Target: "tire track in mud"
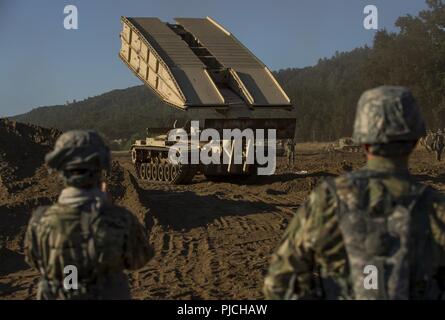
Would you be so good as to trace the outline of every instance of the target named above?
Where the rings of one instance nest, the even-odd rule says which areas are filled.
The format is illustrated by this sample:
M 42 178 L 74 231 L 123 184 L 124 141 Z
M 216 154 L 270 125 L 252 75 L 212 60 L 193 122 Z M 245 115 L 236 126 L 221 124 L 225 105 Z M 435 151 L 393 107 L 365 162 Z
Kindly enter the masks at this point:
M 140 298 L 157 299 L 244 299 L 261 297 L 261 282 L 270 252 L 280 237 L 282 228 L 282 214 L 280 210 L 271 210 L 272 206 L 263 206 L 264 201 L 259 197 L 253 197 L 250 192 L 241 193 L 229 183 L 215 187 L 207 182 L 197 183 L 192 186 L 175 186 L 151 185 L 144 182 L 132 181 L 138 184 L 136 188 L 141 203 L 147 207 L 159 201 L 171 204 L 167 206 L 161 205 L 162 212 L 156 213 L 156 209 L 151 210 L 153 222 L 150 237 L 157 255 L 139 274 L 138 285 L 133 290 L 134 295 Z M 189 215 L 176 225 L 169 218 L 186 214 Z M 257 206 L 257 210 L 246 213 L 243 212 L 246 206 Z M 256 275 L 258 281 L 251 281 L 252 273 Z M 221 202 L 222 206 L 215 206 L 214 201 Z M 207 211 L 205 217 L 201 216 L 203 211 Z M 179 201 L 180 205 L 174 203 Z M 192 194 L 191 189 L 195 190 Z
M 239 183 L 215 183 L 207 181 L 201 176 L 197 176 L 191 185 L 173 186 L 141 182 L 134 177 L 132 165 L 127 156 L 118 158 L 109 185 L 115 201 L 135 213 L 149 231 L 150 241 L 157 255 L 141 270 L 129 273 L 134 297 L 140 299 L 251 299 L 262 298 L 261 288 L 271 252 L 275 249 L 284 231 L 297 208 L 306 198 L 312 188 L 326 176 L 338 174 L 344 159 L 356 169 L 363 163 L 362 156 L 355 154 L 327 154 L 321 153 L 300 156 L 299 169 L 309 172 L 303 175 L 290 172 L 284 168 L 280 158 L 276 175 Z M 36 205 L 51 202 L 57 195 L 59 188 L 55 183 L 57 177 L 49 177 L 41 170 L 40 174 L 16 184 L 19 191 L 0 204 L 4 226 L 10 224 L 11 231 L 4 230 L 3 234 L 11 236 L 2 255 L 14 266 L 2 271 L 0 278 L 0 298 L 21 299 L 34 297 L 38 275 L 24 264 L 22 252 L 22 232 L 26 226 L 28 214 Z M 415 153 L 410 164 L 419 180 L 445 188 L 445 169 L 442 163 L 434 162 L 433 156 L 421 151 Z

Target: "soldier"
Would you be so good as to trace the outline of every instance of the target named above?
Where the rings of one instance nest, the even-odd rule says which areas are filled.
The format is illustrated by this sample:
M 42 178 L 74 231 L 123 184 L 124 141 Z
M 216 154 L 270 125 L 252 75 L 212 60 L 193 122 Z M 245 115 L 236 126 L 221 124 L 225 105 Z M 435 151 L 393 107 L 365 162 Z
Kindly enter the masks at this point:
M 133 270 L 142 267 L 153 256 L 143 227 L 131 213 L 125 209 L 111 204 L 108 196 L 104 191 L 107 186 L 101 181 L 103 170 L 110 170 L 110 151 L 96 132 L 90 131 L 70 131 L 60 136 L 53 151 L 46 155 L 45 161 L 50 170 L 58 171 L 63 179 L 65 186 L 56 203 L 49 207 L 40 207 L 32 214 L 27 231 L 25 242 L 26 261 L 41 274 L 37 295 L 37 299 L 131 299 L 128 280 L 123 270 Z M 71 277 L 67 283 L 67 272 Z
M 441 129 L 438 129 L 437 133 L 434 135 L 433 148 L 436 154 L 436 157 L 437 161 L 441 161 L 441 157 L 444 149 L 445 147 L 445 138 L 443 133 Z
M 434 133 L 430 130 L 429 129 L 426 135 L 427 136 L 422 137 L 422 139 L 420 139 L 419 143 L 421 143 L 428 152 L 429 153 L 431 153 L 433 151 L 433 147 Z
M 382 86 L 365 92 L 359 100 L 354 129 L 354 139 L 366 149 L 368 161 L 364 168 L 324 182 L 311 193 L 309 200 L 298 209 L 272 259 L 264 285 L 265 296 L 270 299 L 435 299 L 442 297 L 445 289 L 445 198 L 435 190 L 417 183 L 410 175 L 408 169 L 408 159 L 419 138 L 425 134 L 425 127 L 416 103 L 409 90 L 401 87 Z
M 293 139 L 287 139 L 285 146 L 286 155 L 288 162 L 288 167 L 289 169 L 293 168 L 295 160 L 295 144 Z

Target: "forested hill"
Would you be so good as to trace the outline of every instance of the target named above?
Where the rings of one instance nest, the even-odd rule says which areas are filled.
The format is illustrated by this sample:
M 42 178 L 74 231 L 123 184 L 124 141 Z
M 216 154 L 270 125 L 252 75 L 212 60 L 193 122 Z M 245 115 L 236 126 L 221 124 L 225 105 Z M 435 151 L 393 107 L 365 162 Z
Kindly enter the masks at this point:
M 301 140 L 332 140 L 341 136 L 350 136 L 355 112 L 356 103 L 363 90 L 385 84 L 402 85 L 410 87 L 422 108 L 423 114 L 430 128 L 445 128 L 445 2 L 441 0 L 428 0 L 429 10 L 420 12 L 418 16 L 409 16 L 401 17 L 395 22 L 400 32 L 390 33 L 383 30 L 376 33 L 372 48 L 360 48 L 347 53 L 339 53 L 330 59 L 321 59 L 316 66 L 308 68 L 280 70 L 277 74 L 280 81 L 292 99 L 299 108 L 298 135 Z
M 298 109 L 297 134 L 300 141 L 307 140 L 327 141 L 350 135 L 357 101 L 360 95 L 365 89 L 385 84 L 402 85 L 410 87 L 415 94 L 430 128 L 445 127 L 445 4 L 443 0 L 426 0 L 430 8 L 414 16 L 402 16 L 395 22 L 399 30 L 396 34 L 383 30 L 376 33 L 372 48 L 360 48 L 344 53 L 338 53 L 330 59 L 321 59 L 316 66 L 300 69 L 279 70 L 275 74 Z M 115 90 L 102 95 L 64 106 L 42 107 L 16 117 L 16 120 L 64 130 L 75 128 L 95 128 L 110 139 L 127 138 L 143 133 L 146 127 L 169 127 L 175 118 L 186 117 L 184 113 L 170 107 L 166 107 L 150 90 L 142 86 L 121 90 Z
M 94 129 L 98 131 L 109 140 L 122 139 L 126 140 L 143 136 L 147 127 L 156 128 L 163 128 L 170 127 L 173 123 L 175 119 L 180 119 L 185 117 L 185 113 L 171 107 L 165 105 L 160 100 L 152 91 L 144 86 L 138 86 L 120 90 L 114 90 L 101 95 L 65 105 L 43 107 L 37 108 L 27 113 L 14 117 L 14 120 L 31 123 L 46 127 L 53 127 L 58 128 L 64 131 L 72 129 Z

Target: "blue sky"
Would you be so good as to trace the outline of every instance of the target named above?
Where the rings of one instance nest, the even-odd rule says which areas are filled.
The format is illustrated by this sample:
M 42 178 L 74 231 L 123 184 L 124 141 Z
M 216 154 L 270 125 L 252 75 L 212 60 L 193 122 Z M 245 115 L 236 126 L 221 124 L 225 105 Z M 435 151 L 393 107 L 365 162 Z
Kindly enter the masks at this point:
M 20 114 L 38 106 L 60 104 L 74 99 L 79 100 L 111 90 L 141 84 L 138 80 L 118 58 L 120 23 L 120 16 L 158 16 L 161 20 L 172 22 L 174 17 L 200 17 L 211 16 L 231 32 L 273 70 L 290 67 L 303 67 L 316 64 L 319 58 L 330 57 L 337 51 L 347 51 L 366 44 L 371 45 L 375 32 L 363 29 L 363 8 L 370 3 L 379 8 L 379 28 L 394 30 L 394 23 L 398 16 L 409 14 L 414 15 L 426 7 L 425 0 L 268 0 L 125 0 L 39 0 L 0 0 L 0 117 Z M 70 4 L 76 5 L 79 12 L 79 30 L 65 30 L 63 26 L 63 8 Z

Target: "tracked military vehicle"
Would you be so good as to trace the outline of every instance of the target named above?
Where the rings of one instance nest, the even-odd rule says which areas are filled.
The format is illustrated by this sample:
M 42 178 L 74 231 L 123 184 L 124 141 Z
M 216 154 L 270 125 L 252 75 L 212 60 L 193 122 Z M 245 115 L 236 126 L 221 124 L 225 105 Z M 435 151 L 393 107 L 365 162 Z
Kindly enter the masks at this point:
M 334 151 L 353 152 L 360 152 L 363 150 L 361 146 L 355 143 L 353 139 L 348 137 L 344 138 L 340 138 L 337 142 L 333 143 L 328 147 L 328 151 Z
M 146 86 L 152 89 L 166 104 L 186 112 L 188 119 L 199 121 L 199 131 L 210 127 L 221 133 L 225 129 L 276 129 L 276 139 L 285 139 L 294 138 L 296 118 L 294 106 L 269 69 L 227 30 L 211 18 L 176 18 L 176 24 L 165 23 L 157 18 L 139 18 L 121 17 L 122 26 L 120 58 Z M 165 135 L 138 140 L 131 147 L 132 160 L 139 178 L 154 181 L 161 181 L 176 184 L 189 182 L 198 171 L 210 178 L 223 175 L 255 175 L 258 164 L 246 164 L 249 141 L 243 141 L 243 164 L 233 162 L 233 154 L 228 154 L 230 160 L 227 164 L 192 165 L 184 163 L 173 164 L 168 156 L 174 142 L 168 141 L 167 131 Z M 227 140 L 221 139 L 213 152 L 224 152 L 233 153 L 235 140 Z M 201 150 L 206 143 L 202 142 L 197 145 L 190 146 L 190 153 Z M 181 126 L 190 136 L 192 128 L 188 123 Z M 255 140 L 252 144 L 257 147 Z

